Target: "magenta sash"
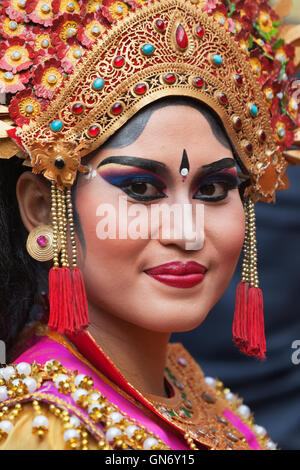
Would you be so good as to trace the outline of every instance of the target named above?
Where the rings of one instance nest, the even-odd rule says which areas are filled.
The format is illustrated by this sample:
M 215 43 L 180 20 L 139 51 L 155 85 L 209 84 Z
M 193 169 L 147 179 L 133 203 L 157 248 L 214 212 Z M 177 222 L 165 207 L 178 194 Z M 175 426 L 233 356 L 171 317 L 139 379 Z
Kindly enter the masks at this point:
M 121 395 L 99 377 L 95 372 L 69 351 L 69 350 L 59 343 L 45 336 L 33 346 L 16 359 L 15 363 L 24 362 L 32 363 L 34 361 L 40 364 L 43 364 L 50 360 L 55 359 L 62 363 L 63 366 L 71 371 L 77 370 L 79 374 L 85 374 L 94 379 L 94 388 L 106 397 L 108 401 L 114 404 L 123 412 L 160 438 L 168 446 L 173 449 L 180 450 L 188 450 L 189 448 L 182 435 L 174 433 L 171 427 L 166 432 L 167 425 L 161 426 L 157 423 L 157 419 L 154 421 L 140 409 Z M 71 396 L 60 394 L 52 382 L 44 382 L 34 395 L 45 393 L 54 397 L 62 399 L 85 416 L 87 421 L 91 421 L 87 413 L 82 408 L 78 407 Z M 101 429 L 100 423 L 98 427 Z

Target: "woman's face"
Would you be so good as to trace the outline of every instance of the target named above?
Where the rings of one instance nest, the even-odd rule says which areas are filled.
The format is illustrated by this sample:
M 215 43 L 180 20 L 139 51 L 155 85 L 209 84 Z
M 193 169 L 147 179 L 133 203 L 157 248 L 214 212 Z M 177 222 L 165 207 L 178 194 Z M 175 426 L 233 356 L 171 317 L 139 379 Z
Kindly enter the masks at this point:
M 204 116 L 192 107 L 180 105 L 169 105 L 153 112 L 146 126 L 138 138 L 128 146 L 120 148 L 103 148 L 88 161 L 94 171 L 91 177 L 79 176 L 76 194 L 76 205 L 85 239 L 86 253 L 81 252 L 79 259 L 90 304 L 109 314 L 148 330 L 163 332 L 187 331 L 198 326 L 225 291 L 237 264 L 244 237 L 244 212 L 237 186 L 237 175 L 232 152 L 217 140 Z M 176 271 L 178 263 L 194 262 L 190 275 Z M 145 272 L 152 268 L 177 261 L 167 272 Z M 197 233 L 198 245 L 184 233 L 183 228 L 191 227 Z M 150 212 L 161 209 L 165 205 L 165 212 L 158 222 Z M 168 222 L 167 211 L 174 209 L 178 217 Z M 180 211 L 186 206 L 186 218 L 180 217 Z M 179 172 L 188 166 L 188 173 L 185 177 Z M 143 234 L 143 238 L 137 238 L 135 231 Z M 103 231 L 111 233 L 104 240 Z M 201 231 L 204 230 L 204 239 L 201 245 Z M 123 232 L 121 237 L 119 231 L 121 224 Z M 195 274 L 195 262 L 199 270 Z

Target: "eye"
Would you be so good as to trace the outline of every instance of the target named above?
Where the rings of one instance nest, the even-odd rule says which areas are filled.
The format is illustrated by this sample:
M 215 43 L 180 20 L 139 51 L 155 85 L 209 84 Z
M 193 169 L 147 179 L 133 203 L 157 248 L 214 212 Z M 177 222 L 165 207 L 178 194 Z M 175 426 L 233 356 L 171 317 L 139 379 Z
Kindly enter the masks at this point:
M 146 196 L 154 196 L 160 194 L 156 187 L 151 184 L 152 183 L 138 182 L 133 182 L 133 183 L 127 186 L 127 190 L 131 188 L 131 192 L 135 194 Z
M 216 202 L 225 199 L 228 195 L 228 190 L 234 189 L 238 187 L 238 180 L 236 176 L 230 175 L 223 176 L 219 175 L 217 179 L 216 176 L 214 179 L 205 181 L 201 184 L 199 186 L 193 197 L 196 199 L 200 199 L 205 201 Z
M 212 196 L 217 197 L 223 194 L 228 190 L 225 183 L 205 183 L 207 184 L 203 184 L 198 190 L 198 194 L 199 193 L 204 196 Z
M 146 180 L 140 179 L 138 180 L 134 180 L 129 183 L 120 185 L 120 188 L 131 197 L 137 200 L 142 201 L 150 201 L 156 199 L 167 197 L 167 196 L 163 191 L 164 187 L 158 183 L 151 183 Z

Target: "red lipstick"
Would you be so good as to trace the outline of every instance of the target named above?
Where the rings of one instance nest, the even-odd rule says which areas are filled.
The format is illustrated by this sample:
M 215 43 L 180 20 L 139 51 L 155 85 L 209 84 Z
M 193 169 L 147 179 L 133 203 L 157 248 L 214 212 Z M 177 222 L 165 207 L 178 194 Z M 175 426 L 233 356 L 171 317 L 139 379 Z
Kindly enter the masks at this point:
M 192 287 L 200 283 L 203 279 L 207 270 L 205 266 L 193 261 L 185 263 L 179 261 L 175 261 L 161 265 L 145 270 L 144 272 L 153 278 L 157 280 L 170 286 L 181 288 L 187 288 Z

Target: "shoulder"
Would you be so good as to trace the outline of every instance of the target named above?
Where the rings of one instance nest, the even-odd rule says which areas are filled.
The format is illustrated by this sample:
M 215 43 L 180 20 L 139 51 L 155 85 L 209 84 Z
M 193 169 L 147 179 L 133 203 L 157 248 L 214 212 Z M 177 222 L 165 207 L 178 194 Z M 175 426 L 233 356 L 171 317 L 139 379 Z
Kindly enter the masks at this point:
M 201 422 L 201 427 L 202 439 L 208 439 L 211 435 L 211 445 L 213 446 L 214 438 L 218 437 L 218 445 L 214 447 L 238 448 L 245 443 L 245 447 L 256 449 L 272 450 L 276 449 L 276 445 L 270 438 L 265 428 L 255 423 L 253 414 L 248 406 L 243 403 L 243 399 L 234 393 L 217 378 L 205 376 L 199 365 L 181 343 L 170 343 L 168 349 L 167 370 L 167 376 L 177 387 L 181 387 L 184 396 L 193 398 L 190 404 L 194 407 L 189 410 L 195 423 L 200 424 L 201 416 L 206 415 L 205 422 Z M 213 437 L 211 429 L 217 430 Z

